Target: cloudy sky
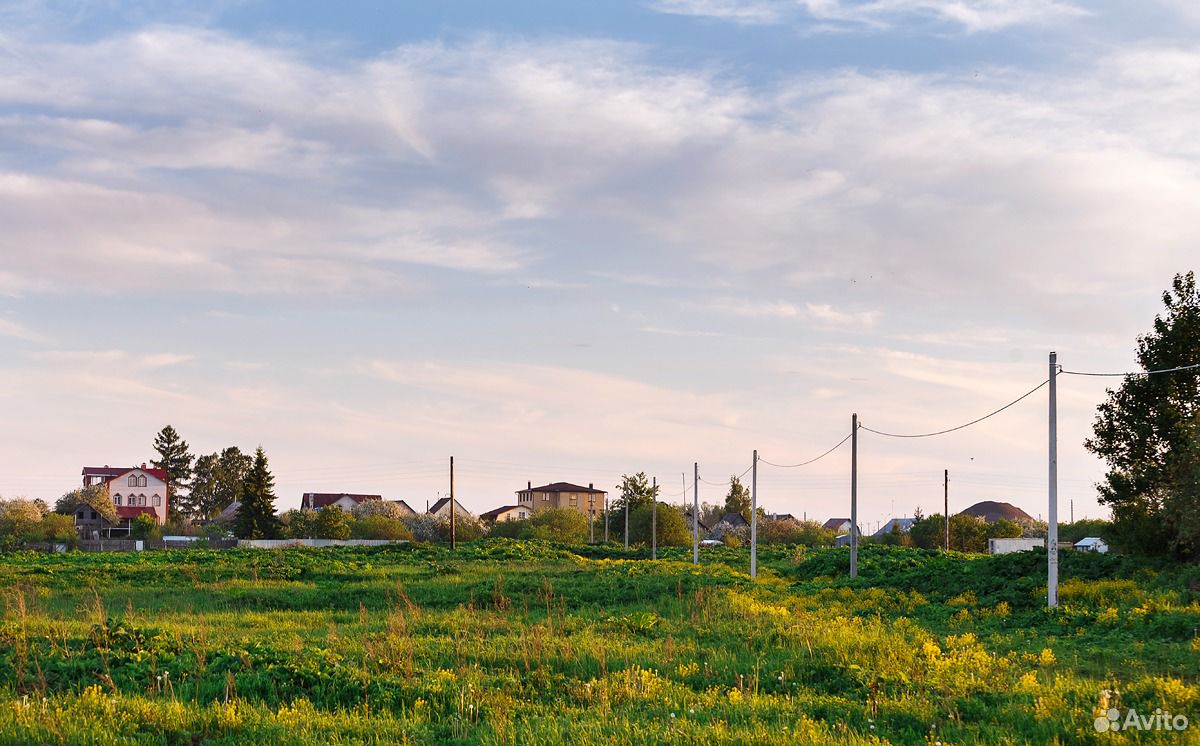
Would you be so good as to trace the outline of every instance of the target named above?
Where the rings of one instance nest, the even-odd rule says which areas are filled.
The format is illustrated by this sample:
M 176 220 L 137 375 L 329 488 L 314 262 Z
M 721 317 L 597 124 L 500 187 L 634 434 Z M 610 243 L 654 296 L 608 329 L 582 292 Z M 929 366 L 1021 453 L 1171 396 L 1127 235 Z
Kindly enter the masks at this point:
M 0 495 L 54 498 L 77 483 L 82 465 L 148 462 L 155 431 L 172 423 L 199 453 L 263 445 L 277 477 L 280 509 L 298 505 L 302 491 L 375 491 L 419 505 L 447 490 L 446 458 L 456 456 L 458 495 L 475 511 L 503 505 L 527 482 L 570 481 L 612 489 L 622 473 L 644 470 L 677 494 L 699 460 L 701 500 L 718 501 L 724 480 L 749 468 L 752 448 L 776 464 L 817 456 L 848 433 L 852 411 L 877 430 L 920 432 L 958 425 L 1010 401 L 1045 380 L 1050 349 L 1069 370 L 1128 370 L 1174 273 L 1195 268 L 1200 221 L 1200 13 L 1189 0 L 644 0 L 621 2 L 443 0 L 436 3 L 96 2 L 0 4 Z M 950 469 L 953 504 L 1007 499 L 1034 515 L 1046 513 L 1046 389 L 999 416 L 959 433 L 914 441 L 860 434 L 860 495 L 864 522 L 941 507 L 941 470 Z M 1059 378 L 1061 492 L 1079 515 L 1101 515 L 1093 487 L 1103 467 L 1081 447 L 1108 380 Z M 765 508 L 822 518 L 849 513 L 849 448 L 805 469 L 759 468 L 759 495 Z

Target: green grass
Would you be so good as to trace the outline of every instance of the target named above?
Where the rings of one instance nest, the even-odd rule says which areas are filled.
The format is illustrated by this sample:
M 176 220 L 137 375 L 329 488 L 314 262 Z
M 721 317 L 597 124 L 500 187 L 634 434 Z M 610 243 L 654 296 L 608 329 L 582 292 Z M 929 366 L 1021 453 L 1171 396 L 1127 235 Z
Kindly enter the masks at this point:
M 757 583 L 746 576 L 746 550 L 705 550 L 700 567 L 690 565 L 690 549 L 664 549 L 655 563 L 640 552 L 495 540 L 449 549 L 423 546 L 0 556 L 0 587 L 7 589 L 0 635 L 0 743 L 1024 743 L 1200 743 L 1200 604 L 1192 587 L 1200 570 L 1117 557 L 1064 553 L 1060 609 L 1044 609 L 1045 555 L 972 556 L 896 548 L 864 547 L 857 581 L 846 578 L 847 550 L 763 549 Z M 1149 714 L 1160 707 L 1197 721 L 1190 731 L 1097 733 L 1092 724 L 1105 689 L 1111 704 Z

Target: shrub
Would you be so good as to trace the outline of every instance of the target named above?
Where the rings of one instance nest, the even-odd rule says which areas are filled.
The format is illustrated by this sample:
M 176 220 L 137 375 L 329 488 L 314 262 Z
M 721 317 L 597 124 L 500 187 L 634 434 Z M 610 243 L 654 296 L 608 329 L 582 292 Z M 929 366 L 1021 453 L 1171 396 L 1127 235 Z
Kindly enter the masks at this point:
M 685 546 L 691 544 L 691 534 L 687 523 L 681 511 L 671 506 L 659 503 L 657 507 L 657 546 Z M 652 508 L 649 504 L 635 509 L 630 516 L 630 538 L 632 543 L 650 544 Z
M 762 519 L 758 520 L 758 542 L 765 544 L 802 544 L 808 546 L 832 546 L 837 537 L 836 532 L 824 528 L 821 524 L 814 521 L 800 521 L 793 519 L 772 520 Z
M 43 518 L 40 525 L 41 537 L 48 541 L 62 543 L 74 544 L 78 538 L 73 517 L 54 513 L 50 513 Z
M 559 541 L 569 543 L 585 543 L 589 537 L 589 527 L 587 517 L 579 511 L 568 508 L 564 509 L 547 509 L 536 512 L 528 521 L 527 534 L 518 538 L 527 538 Z
M 309 527 L 311 536 L 306 538 L 343 540 L 350 538 L 351 532 L 349 515 L 339 508 L 334 506 L 327 506 L 313 513 Z
M 154 518 L 147 514 L 138 514 L 131 522 L 129 530 L 129 538 L 145 540 L 161 537 L 157 523 Z
M 522 539 L 528 537 L 529 527 L 529 519 L 516 519 L 518 520 L 498 521 L 491 526 L 488 536 L 501 538 Z
M 402 520 L 412 515 L 396 502 L 377 500 L 370 500 L 358 504 L 352 510 L 352 515 L 357 518 L 362 518 L 372 516 L 381 516 L 396 521 Z
M 352 538 L 389 540 L 413 540 L 413 532 L 402 522 L 382 514 L 374 514 L 361 517 L 353 521 L 350 526 L 350 534 Z
M 31 500 L 20 498 L 0 502 L 0 544 L 5 548 L 14 548 L 25 542 L 41 538 L 41 525 L 43 518 L 41 507 Z

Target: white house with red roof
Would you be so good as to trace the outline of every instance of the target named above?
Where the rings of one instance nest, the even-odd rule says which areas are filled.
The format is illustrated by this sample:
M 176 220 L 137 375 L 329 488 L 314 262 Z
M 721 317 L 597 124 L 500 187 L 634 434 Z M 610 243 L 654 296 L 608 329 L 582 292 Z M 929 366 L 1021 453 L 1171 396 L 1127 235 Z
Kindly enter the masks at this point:
M 371 501 L 382 501 L 382 495 L 342 493 L 304 493 L 302 497 L 301 510 L 306 511 L 320 510 L 325 507 L 336 507 L 348 513 L 352 511 L 354 507 L 364 502 Z
M 131 521 L 141 514 L 150 515 L 159 526 L 166 520 L 170 496 L 170 488 L 166 471 L 162 469 L 149 467 L 144 463 L 139 467 L 84 467 L 82 473 L 84 486 L 102 486 L 108 493 L 121 520 L 119 525 L 108 527 L 111 531 L 128 530 Z M 76 514 L 76 525 L 88 525 L 98 518 L 94 515 L 81 515 Z

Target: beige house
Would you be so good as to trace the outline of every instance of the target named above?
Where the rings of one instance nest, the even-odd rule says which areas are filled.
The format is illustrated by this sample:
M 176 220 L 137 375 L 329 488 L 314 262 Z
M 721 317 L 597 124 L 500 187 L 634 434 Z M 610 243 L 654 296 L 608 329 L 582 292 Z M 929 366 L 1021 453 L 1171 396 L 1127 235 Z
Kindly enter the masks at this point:
M 591 483 L 586 487 L 563 482 L 554 483 L 534 488 L 531 482 L 527 482 L 527 488 L 517 492 L 519 507 L 526 508 L 532 512 L 548 508 L 567 509 L 577 510 L 585 515 L 600 515 L 605 509 L 607 492 L 595 489 Z
M 505 506 L 489 511 L 480 514 L 480 519 L 487 522 L 492 523 L 516 520 L 522 520 L 528 518 L 530 514 L 530 509 L 526 507 L 509 505 L 511 506 Z

